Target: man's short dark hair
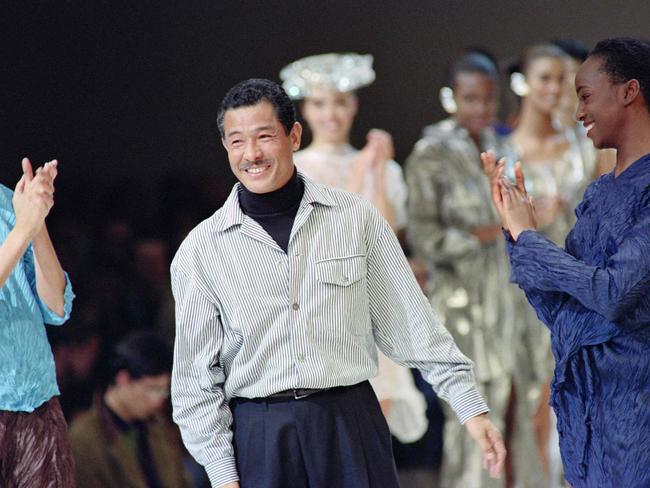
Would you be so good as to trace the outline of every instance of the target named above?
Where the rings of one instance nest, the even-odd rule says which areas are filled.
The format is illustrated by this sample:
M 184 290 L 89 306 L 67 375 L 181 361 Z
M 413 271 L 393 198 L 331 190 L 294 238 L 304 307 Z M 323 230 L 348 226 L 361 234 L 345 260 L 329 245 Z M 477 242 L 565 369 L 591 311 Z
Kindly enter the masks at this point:
M 273 107 L 279 120 L 285 129 L 286 134 L 289 134 L 296 120 L 296 114 L 294 106 L 292 102 L 280 85 L 270 80 L 264 79 L 248 79 L 237 84 L 228 91 L 221 103 L 217 118 L 218 127 L 222 138 L 225 136 L 224 127 L 224 120 L 225 114 L 228 110 L 243 107 L 255 105 L 263 100 L 269 102 Z
M 173 356 L 170 346 L 157 334 L 150 331 L 136 331 L 129 334 L 117 344 L 110 354 L 103 377 L 103 387 L 113 384 L 116 376 L 120 371 L 124 370 L 128 372 L 132 379 L 136 379 L 147 376 L 158 376 L 164 374 L 170 374 L 172 369 Z
M 448 71 L 448 86 L 453 88 L 457 81 L 458 76 L 463 73 L 471 73 L 482 74 L 498 84 L 499 80 L 499 72 L 496 63 L 491 55 L 485 51 L 477 49 L 472 49 L 465 53 L 451 65 Z
M 599 57 L 603 62 L 602 69 L 614 83 L 624 83 L 632 79 L 638 80 L 646 106 L 650 110 L 650 41 L 622 37 L 606 39 L 599 42 L 590 53 L 588 57 Z

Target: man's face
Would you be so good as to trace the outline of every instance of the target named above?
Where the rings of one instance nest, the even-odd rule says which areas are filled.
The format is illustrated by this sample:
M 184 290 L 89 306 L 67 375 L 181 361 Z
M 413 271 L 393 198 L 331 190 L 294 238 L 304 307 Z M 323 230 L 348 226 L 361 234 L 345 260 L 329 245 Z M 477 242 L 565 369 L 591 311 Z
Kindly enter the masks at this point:
M 146 420 L 156 413 L 160 411 L 169 395 L 170 383 L 170 374 L 163 374 L 155 376 L 144 376 L 136 379 L 128 377 L 128 373 L 126 379 L 120 382 L 119 386 L 121 389 L 123 402 L 133 420 Z
M 624 89 L 624 84 L 613 83 L 609 77 L 602 69 L 602 59 L 595 57 L 590 57 L 585 61 L 576 74 L 575 85 L 578 98 L 578 105 L 576 115 L 576 119 L 582 123 L 587 131 L 587 135 L 593 142 L 595 147 L 599 149 L 616 147 L 617 129 L 621 121 L 624 108 L 620 96 L 621 89 Z
M 292 153 L 300 147 L 301 125 L 296 122 L 288 135 L 279 120 L 273 106 L 270 102 L 263 100 L 256 104 L 228 110 L 224 117 L 224 136 L 222 142 L 228 154 L 231 169 L 239 181 L 251 192 L 260 194 L 274 191 L 285 185 L 293 175 L 294 169 Z

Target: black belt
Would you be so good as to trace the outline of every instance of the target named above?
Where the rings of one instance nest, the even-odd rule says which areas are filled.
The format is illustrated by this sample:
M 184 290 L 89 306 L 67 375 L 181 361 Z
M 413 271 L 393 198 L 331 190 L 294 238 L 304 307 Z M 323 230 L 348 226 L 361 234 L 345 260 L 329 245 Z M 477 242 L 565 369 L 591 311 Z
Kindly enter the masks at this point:
M 278 392 L 270 395 L 266 397 L 266 399 L 273 400 L 287 400 L 291 399 L 298 400 L 306 398 L 314 394 L 325 392 L 331 390 L 331 388 L 317 389 L 312 389 L 298 388 L 296 389 L 291 389 Z
M 363 387 L 371 388 L 367 380 L 365 381 L 354 385 L 344 386 L 338 386 L 320 389 L 310 389 L 302 388 L 290 389 L 274 393 L 265 397 L 248 398 L 242 397 L 234 397 L 231 401 L 235 403 L 243 403 L 252 402 L 256 403 L 265 402 L 300 400 L 319 393 L 335 393 L 344 390 L 351 390 Z

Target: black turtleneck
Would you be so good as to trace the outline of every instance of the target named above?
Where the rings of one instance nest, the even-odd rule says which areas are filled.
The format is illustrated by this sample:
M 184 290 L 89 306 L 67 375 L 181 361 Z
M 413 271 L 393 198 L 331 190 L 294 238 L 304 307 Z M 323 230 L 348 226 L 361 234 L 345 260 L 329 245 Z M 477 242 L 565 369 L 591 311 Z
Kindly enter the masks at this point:
M 294 173 L 288 182 L 281 188 L 272 192 L 261 194 L 251 192 L 242 185 L 238 194 L 240 207 L 245 214 L 257 221 L 286 253 L 292 226 L 304 192 L 304 184 L 302 179 L 297 176 L 297 172 L 294 167 Z

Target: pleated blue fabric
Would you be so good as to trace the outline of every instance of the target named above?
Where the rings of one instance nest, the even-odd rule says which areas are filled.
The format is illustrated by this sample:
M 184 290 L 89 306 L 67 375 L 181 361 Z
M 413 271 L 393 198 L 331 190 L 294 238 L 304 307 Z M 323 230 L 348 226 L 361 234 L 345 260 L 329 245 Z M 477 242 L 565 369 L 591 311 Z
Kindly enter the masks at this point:
M 557 415 L 561 450 L 566 478 L 573 487 L 650 487 L 650 154 L 636 161 L 616 178 L 613 173 L 603 176 L 588 187 L 583 200 L 576 209 L 577 221 L 566 241 L 566 250 L 561 249 L 538 233 L 530 231 L 521 233 L 516 243 L 508 239 L 508 247 L 512 268 L 512 280 L 522 288 L 542 321 L 550 328 L 556 365 L 552 386 L 551 403 Z
M 31 244 L 24 255 L 0 290 L 0 411 L 31 412 L 60 392 L 56 382 L 54 361 L 44 325 L 60 325 L 66 322 L 70 316 L 74 295 L 67 273 L 66 277 L 64 317 L 57 316 L 39 297 L 36 288 L 36 274 L 33 248 Z M 13 191 L 0 184 L 0 242 L 4 242 L 15 225 L 15 216 L 12 203 Z

